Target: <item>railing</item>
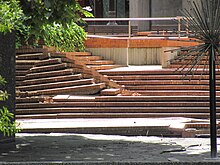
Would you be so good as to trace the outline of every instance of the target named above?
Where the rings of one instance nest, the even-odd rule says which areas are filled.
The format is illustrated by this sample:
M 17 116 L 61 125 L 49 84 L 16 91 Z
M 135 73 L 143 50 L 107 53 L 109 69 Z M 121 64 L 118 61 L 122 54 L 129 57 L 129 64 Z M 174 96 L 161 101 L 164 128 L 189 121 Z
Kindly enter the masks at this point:
M 181 33 L 181 20 L 184 18 L 180 16 L 176 16 L 178 17 L 169 17 L 153 18 L 84 18 L 83 20 L 87 22 L 100 22 L 107 21 L 111 22 L 120 21 L 128 21 L 128 35 L 130 39 L 131 37 L 131 21 L 173 21 L 177 22 L 177 29 L 178 37 L 180 37 Z M 186 28 L 186 33 L 188 33 L 187 29 Z

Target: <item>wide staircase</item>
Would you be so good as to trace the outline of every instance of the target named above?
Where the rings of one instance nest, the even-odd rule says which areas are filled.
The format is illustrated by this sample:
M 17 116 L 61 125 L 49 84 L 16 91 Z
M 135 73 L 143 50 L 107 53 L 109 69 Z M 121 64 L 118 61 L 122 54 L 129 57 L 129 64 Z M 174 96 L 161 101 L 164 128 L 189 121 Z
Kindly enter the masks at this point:
M 21 51 L 17 53 L 16 62 L 16 91 L 17 97 L 16 102 L 16 119 L 50 119 L 95 118 L 150 118 L 173 117 L 182 117 L 202 119 L 209 119 L 209 77 L 207 72 L 203 73 L 204 63 L 201 63 L 196 71 L 184 77 L 181 73 L 176 71 L 176 68 L 182 65 L 187 60 L 181 60 L 171 63 L 170 67 L 161 69 L 153 69 L 148 66 L 145 69 L 137 71 L 133 70 L 121 70 L 113 69 L 121 66 L 115 64 L 111 61 L 104 60 L 99 56 L 95 56 L 90 53 L 75 54 L 48 52 L 44 50 L 26 53 Z M 220 89 L 218 85 L 220 77 L 220 72 L 217 70 L 217 96 L 220 95 L 219 91 Z M 220 118 L 220 105 L 217 101 L 217 118 Z M 205 126 L 208 127 L 206 122 Z
M 179 72 L 175 72 L 176 68 L 186 61 L 178 61 L 171 64 L 169 68 L 161 69 L 152 69 L 147 66 L 145 70 L 137 71 L 128 70 L 122 71 L 108 68 L 115 68 L 120 66 L 114 64 L 112 61 L 104 60 L 99 56 L 94 56 L 89 53 L 81 53 L 72 55 L 72 56 L 60 53 L 47 53 L 39 52 L 28 54 L 18 54 L 16 62 L 17 76 L 16 85 L 17 83 L 17 118 L 28 117 L 24 115 L 27 113 L 35 114 L 39 112 L 48 113 L 48 111 L 39 111 L 39 108 L 65 107 L 69 112 L 76 113 L 82 113 L 83 117 L 92 117 L 96 116 L 105 117 L 155 117 L 174 116 L 187 117 L 208 118 L 209 114 L 209 82 L 207 72 L 202 73 L 204 69 L 198 69 L 192 74 L 185 77 Z M 97 76 L 98 73 L 108 78 L 109 82 L 105 81 L 101 78 Z M 119 88 L 123 88 L 129 91 L 127 94 L 122 92 Z M 58 95 L 67 95 L 60 99 L 54 99 Z M 219 73 L 217 70 L 217 84 L 219 81 Z M 217 96 L 219 96 L 219 86 L 217 85 Z M 32 109 L 28 113 L 25 109 Z M 202 62 L 199 67 L 204 67 Z M 38 106 L 38 111 L 33 110 Z M 76 95 L 83 95 L 84 97 L 75 96 Z M 58 110 L 52 113 L 59 113 Z M 95 70 L 96 74 L 91 72 Z M 41 115 L 43 118 L 47 115 Z M 114 81 L 114 85 L 110 84 Z M 87 95 L 91 95 L 88 99 Z M 39 104 L 35 105 L 37 101 Z M 47 103 L 52 105 L 45 105 Z M 61 113 L 67 113 L 63 111 Z

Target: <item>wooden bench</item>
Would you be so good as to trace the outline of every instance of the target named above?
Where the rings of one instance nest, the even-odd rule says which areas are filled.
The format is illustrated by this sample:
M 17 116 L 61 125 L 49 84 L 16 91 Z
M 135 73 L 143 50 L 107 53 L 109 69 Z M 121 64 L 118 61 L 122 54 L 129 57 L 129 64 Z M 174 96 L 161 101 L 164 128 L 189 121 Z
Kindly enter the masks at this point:
M 98 34 L 102 33 L 107 34 L 113 34 L 111 35 L 118 34 L 128 34 L 129 29 L 128 26 L 129 25 L 88 25 L 88 33 L 92 33 L 95 34 L 100 33 Z M 138 27 L 136 26 L 131 26 L 131 34 L 135 35 L 136 34 L 138 30 L 137 31 Z

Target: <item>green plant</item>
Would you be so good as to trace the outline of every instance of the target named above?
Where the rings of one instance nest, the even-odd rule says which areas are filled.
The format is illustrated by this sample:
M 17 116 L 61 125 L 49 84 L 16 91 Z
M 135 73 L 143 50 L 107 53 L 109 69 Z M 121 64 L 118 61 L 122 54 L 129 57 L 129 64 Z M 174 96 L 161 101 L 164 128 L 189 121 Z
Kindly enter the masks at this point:
M 94 16 L 90 13 L 82 9 L 82 7 L 78 4 L 77 0 L 68 0 L 64 1 L 58 0 L 20 0 L 20 3 L 25 14 L 29 19 L 28 19 L 23 23 L 28 26 L 28 32 L 27 34 L 25 29 L 23 32 L 25 32 L 23 34 L 19 34 L 19 38 L 24 41 L 24 43 L 28 45 L 32 45 L 38 43 L 38 39 L 42 39 L 43 34 L 45 38 L 45 26 L 54 26 L 54 21 L 55 23 L 60 25 L 66 29 L 66 24 L 70 26 L 72 26 L 72 22 L 78 23 L 82 23 L 83 21 L 81 17 L 83 16 L 90 17 Z
M 83 28 L 82 28 L 75 23 L 73 22 L 70 23 L 65 25 L 63 25 L 58 23 L 48 24 L 44 26 L 43 27 L 43 32 L 44 30 L 43 37 L 44 41 L 46 45 L 55 47 L 57 50 L 62 51 L 68 52 L 75 51 L 85 51 L 84 42 L 86 38 L 86 34 Z
M 6 33 L 8 32 L 12 32 L 14 30 L 20 30 L 18 29 L 24 25 L 22 24 L 26 17 L 25 16 L 19 4 L 19 1 L 17 0 L 3 0 L 0 5 L 0 32 Z
M 5 34 L 9 32 L 16 31 L 17 34 L 23 34 L 23 36 L 28 36 L 28 26 L 22 23 L 28 18 L 24 15 L 23 10 L 22 10 L 18 0 L 3 0 L 0 5 L 0 32 Z M 18 47 L 21 45 L 21 41 L 19 35 L 16 35 L 16 47 Z
M 2 132 L 4 136 L 11 136 L 20 131 L 21 130 L 17 128 L 17 124 L 14 120 L 13 122 L 14 116 L 14 114 L 10 112 L 9 111 L 4 105 L 1 109 L 0 107 L 0 132 Z M 6 100 L 7 98 L 8 100 L 8 95 L 6 91 L 2 91 L 0 88 L 0 102 L 2 102 Z M 0 76 L 0 84 L 1 86 L 6 84 L 6 82 L 2 76 Z

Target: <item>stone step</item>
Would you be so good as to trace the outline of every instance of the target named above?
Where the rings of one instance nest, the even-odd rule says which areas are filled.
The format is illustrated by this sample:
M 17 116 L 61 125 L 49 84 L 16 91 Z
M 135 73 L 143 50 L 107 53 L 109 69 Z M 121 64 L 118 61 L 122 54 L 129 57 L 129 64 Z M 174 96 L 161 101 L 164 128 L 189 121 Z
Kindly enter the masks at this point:
M 57 64 L 45 66 L 40 66 L 31 68 L 30 71 L 32 73 L 46 72 L 51 71 L 59 70 L 66 69 L 67 68 L 67 64 L 63 63 L 59 64 Z
M 136 93 L 146 96 L 209 96 L 209 91 L 205 91 L 191 90 L 132 90 L 130 91 Z M 219 96 L 220 96 L 220 92 L 217 92 L 216 95 Z
M 162 80 L 164 81 L 158 80 L 138 80 L 134 81 L 130 80 L 131 81 L 114 81 L 117 83 L 121 85 L 208 85 L 209 83 L 209 81 L 207 80 L 200 80 L 202 81 L 196 80 L 190 80 L 192 81 L 186 80 Z M 220 83 L 220 81 L 216 81 L 217 84 Z
M 20 47 L 22 48 L 16 49 L 16 53 L 17 55 L 22 54 L 26 54 L 30 53 L 28 54 L 35 53 L 40 53 L 50 50 L 50 48 L 45 48 L 41 47 L 35 48 L 28 46 L 25 47 L 25 46 Z
M 72 68 L 74 69 L 68 69 L 55 71 L 45 72 L 35 73 L 31 73 L 26 75 L 26 79 L 32 79 L 47 78 L 51 77 L 64 76 L 68 75 L 77 74 L 81 72 L 81 71 L 82 70 L 78 69 Z
M 116 68 L 121 67 L 121 65 L 87 65 L 88 68 L 91 68 L 95 70 L 104 70 Z
M 35 79 L 25 80 L 19 85 L 27 85 L 42 84 L 56 82 L 71 81 L 77 80 L 82 78 L 82 75 L 80 74 L 72 74 L 72 72 L 70 69 L 69 71 L 65 71 L 67 75 L 63 75 L 51 77 L 41 78 Z
M 126 101 L 120 102 L 97 102 L 92 101 L 93 102 L 62 102 L 44 103 L 36 103 L 22 104 L 18 104 L 16 105 L 16 109 L 24 109 L 41 108 L 45 108 L 72 107 L 152 107 L 150 108 L 157 107 L 207 107 L 209 106 L 209 102 L 188 102 L 176 101 L 170 102 L 172 101 L 164 102 L 151 101 L 147 102 L 124 102 Z M 220 103 L 217 103 L 218 108 L 220 105 Z
M 103 83 L 99 83 L 101 84 L 92 84 L 86 85 L 74 86 L 64 87 L 58 88 L 48 89 L 33 91 L 27 93 L 27 96 L 32 96 L 49 95 L 53 95 L 64 94 L 81 95 L 86 94 L 84 95 L 96 94 L 101 91 L 101 89 L 105 88 L 105 84 Z
M 104 59 L 100 56 L 96 56 L 92 55 L 90 56 L 77 56 L 76 59 L 80 61 L 91 61 Z
M 19 76 L 19 77 L 22 76 L 26 76 L 28 74 L 28 70 L 17 70 L 16 73 L 16 77 Z
M 186 71 L 180 72 L 176 71 L 176 68 L 165 68 L 167 69 L 163 69 L 147 70 L 130 71 L 116 70 L 99 70 L 98 72 L 104 75 L 108 75 L 109 77 L 109 75 L 113 76 L 118 75 L 118 76 L 125 75 L 182 75 L 187 72 L 188 69 L 184 70 Z M 206 72 L 204 72 L 204 69 L 197 69 L 194 73 L 194 75 L 208 75 L 208 71 Z M 216 70 L 216 75 L 220 75 L 220 71 L 218 70 Z
M 90 52 L 65 52 L 65 55 L 70 56 L 92 56 L 92 53 Z
M 23 98 L 17 97 L 16 100 L 16 104 L 23 103 L 35 103 L 44 102 L 45 101 L 45 97 L 29 97 Z
M 194 75 L 193 77 L 191 76 L 184 77 L 181 75 L 120 75 L 116 76 L 108 76 L 108 78 L 114 80 L 119 81 L 124 80 L 122 81 L 129 80 L 133 80 L 131 81 L 138 80 L 180 80 L 184 78 L 184 80 L 206 80 L 204 79 L 208 80 L 209 79 L 209 75 Z M 216 79 L 220 79 L 220 75 L 218 75 L 217 74 Z
M 17 59 L 20 60 L 35 60 L 44 59 L 48 58 L 48 55 L 43 53 L 34 53 L 32 54 L 24 54 L 16 55 L 16 61 Z
M 48 65 L 53 65 L 62 63 L 62 62 L 61 58 L 49 58 L 51 59 L 42 60 L 36 63 L 35 66 L 36 67 Z
M 16 59 L 16 65 L 34 65 L 42 60 L 20 60 Z
M 18 64 L 20 65 L 16 65 L 16 71 L 24 70 L 24 71 L 28 70 L 33 67 L 33 65 L 29 65 L 25 64 L 27 65 L 23 64 Z
M 185 64 L 181 65 L 183 64 L 172 64 L 167 67 L 172 68 L 181 68 L 185 67 Z M 202 69 L 206 68 L 207 70 L 209 67 L 209 65 L 196 65 L 196 67 L 194 68 Z M 216 64 L 216 69 L 220 69 L 220 66 Z M 191 68 L 192 66 L 193 65 L 188 65 L 187 68 Z
M 44 114 L 51 113 L 49 114 L 58 113 L 208 113 L 210 112 L 209 107 L 168 107 L 170 108 L 164 107 L 155 107 L 157 108 L 151 107 L 105 107 L 57 107 L 59 108 L 53 107 L 55 108 L 44 108 L 24 109 L 16 109 L 16 115 L 39 114 Z M 220 107 L 218 107 L 216 111 L 218 112 L 216 113 L 220 113 Z
M 95 99 L 95 101 L 100 102 L 176 102 L 174 101 L 181 102 L 208 102 L 209 100 L 209 96 L 166 96 L 168 97 L 160 96 L 96 96 Z M 220 97 L 216 97 L 216 100 L 219 101 L 220 101 Z M 64 100 L 67 101 L 69 100 Z
M 133 86 L 125 86 L 126 89 L 133 90 L 209 90 L 209 85 L 137 85 Z M 217 86 L 216 89 L 218 91 L 220 91 L 220 86 Z
M 179 117 L 194 118 L 198 118 L 202 119 L 209 118 L 209 113 L 60 113 L 56 114 L 45 114 L 21 115 L 17 115 L 16 118 L 19 119 L 55 119 L 74 118 L 153 118 L 172 117 Z M 217 118 L 220 118 L 220 113 L 218 113 L 216 114 Z
M 74 86 L 85 85 L 92 84 L 94 80 L 92 79 L 79 79 L 81 80 L 66 81 L 60 82 L 56 82 L 44 84 L 32 85 L 25 86 L 21 86 L 17 87 L 18 90 L 23 91 L 29 91 L 42 90 L 46 89 L 50 90 L 48 89 L 58 88 L 67 87 Z
M 25 76 L 17 76 L 16 74 L 16 84 L 18 81 L 22 81 L 25 80 Z
M 192 62 L 195 62 L 191 60 L 186 61 L 188 60 L 180 60 L 182 61 L 177 61 L 171 62 L 171 65 L 179 65 L 192 64 Z M 201 60 L 196 64 L 199 65 L 207 65 L 210 63 L 206 60 Z M 216 65 L 218 65 L 217 63 Z
M 116 96 L 116 95 L 120 94 L 121 90 L 116 88 L 117 89 L 111 88 L 109 89 L 105 89 L 100 92 L 100 95 L 109 96 Z
M 115 63 L 113 61 L 107 60 L 92 60 L 94 61 L 90 61 L 84 62 L 88 65 L 112 65 Z
M 52 98 L 53 100 L 53 102 L 94 102 L 95 100 L 95 96 L 90 95 L 89 97 L 89 95 L 85 96 L 84 95 L 80 96 L 80 95 L 75 96 L 71 95 L 57 95 Z

